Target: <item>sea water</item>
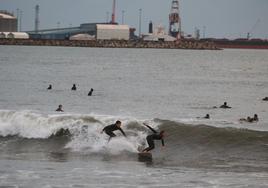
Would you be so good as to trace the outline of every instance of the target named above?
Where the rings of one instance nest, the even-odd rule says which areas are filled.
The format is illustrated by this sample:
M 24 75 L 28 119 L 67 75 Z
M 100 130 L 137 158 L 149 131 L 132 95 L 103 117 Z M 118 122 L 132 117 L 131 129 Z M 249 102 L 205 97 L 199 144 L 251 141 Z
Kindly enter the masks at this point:
M 268 187 L 268 103 L 262 100 L 268 93 L 268 52 L 260 50 L 231 50 L 209 51 L 148 49 L 119 49 L 85 48 L 8 46 L 0 46 L 0 187 L 38 187 L 42 188 L 89 187 L 232 187 Z M 143 126 L 143 121 L 156 129 L 166 131 L 166 148 L 162 148 L 157 140 L 152 162 L 138 161 L 137 148 L 146 146 L 146 136 L 152 133 Z M 118 136 L 107 143 L 108 136 L 99 132 L 107 125 L 114 123 L 117 119 L 123 121 L 122 129 L 127 133 L 127 138 L 122 137 L 121 132 L 115 132 Z M 254 123 L 239 122 L 239 118 L 244 118 L 258 114 L 260 122 Z M 226 101 L 231 109 L 216 109 Z M 63 105 L 64 113 L 54 112 L 59 104 Z M 86 96 L 91 88 L 95 88 L 92 96 Z M 77 91 L 70 90 L 74 83 L 77 87 Z M 202 119 L 206 114 L 210 114 L 211 119 Z M 46 89 L 52 83 L 52 90 Z

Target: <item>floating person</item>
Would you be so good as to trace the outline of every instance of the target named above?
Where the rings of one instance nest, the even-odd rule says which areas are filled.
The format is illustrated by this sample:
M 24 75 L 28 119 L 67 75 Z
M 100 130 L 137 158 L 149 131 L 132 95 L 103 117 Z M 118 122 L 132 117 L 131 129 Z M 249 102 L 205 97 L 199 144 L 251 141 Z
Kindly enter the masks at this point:
M 255 113 L 253 118 L 252 118 L 254 122 L 258 122 L 259 120 L 257 113 L 256 115 Z
M 146 139 L 149 146 L 143 150 L 141 151 L 144 152 L 148 152 L 154 149 L 155 147 L 154 140 L 161 140 L 162 142 L 162 147 L 166 146 L 165 145 L 164 140 L 164 135 L 165 131 L 163 130 L 159 132 L 161 133 L 159 133 L 151 127 L 148 125 L 144 123 L 144 125 L 150 129 L 153 133 L 153 134 L 147 136 Z
M 240 119 L 239 121 L 242 122 L 246 122 L 251 123 L 260 121 L 259 120 L 257 113 L 256 115 L 255 113 L 253 118 L 252 118 L 248 116 L 245 120 L 245 118 Z
M 252 118 L 248 116 L 247 118 L 242 118 L 238 120 L 241 122 L 249 122 L 249 123 L 253 122 L 253 118 Z
M 108 143 L 111 139 L 112 138 L 117 136 L 113 133 L 113 132 L 117 130 L 120 130 L 122 134 L 126 137 L 126 136 L 125 132 L 121 129 L 121 125 L 122 125 L 121 121 L 117 120 L 115 124 L 112 124 L 105 127 L 103 129 L 101 132 L 101 133 L 105 132 L 106 134 L 110 136 L 108 140 Z
M 196 117 L 199 119 L 210 119 L 210 115 L 209 114 L 205 114 L 207 115 L 203 117 Z
M 77 84 L 73 84 L 72 88 L 70 89 L 73 90 L 75 90 L 73 91 L 77 90 L 76 85 Z
M 52 85 L 50 83 L 49 86 L 47 89 L 48 90 L 52 90 Z
M 63 106 L 60 104 L 56 110 L 58 112 L 64 112 L 62 108 Z
M 225 103 L 219 107 L 221 108 L 228 109 L 229 108 L 233 108 L 229 106 L 228 107 L 227 102 L 223 102 Z
M 92 87 L 88 94 L 88 96 L 92 96 L 92 94 L 94 90 Z
M 268 97 L 266 97 L 261 100 L 265 101 L 268 101 Z

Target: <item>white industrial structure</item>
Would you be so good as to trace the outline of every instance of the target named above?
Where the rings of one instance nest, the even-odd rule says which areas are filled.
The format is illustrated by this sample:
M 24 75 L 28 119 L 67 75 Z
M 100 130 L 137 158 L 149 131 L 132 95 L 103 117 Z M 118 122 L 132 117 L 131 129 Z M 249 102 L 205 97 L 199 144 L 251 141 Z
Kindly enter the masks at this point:
M 97 24 L 96 27 L 96 39 L 99 40 L 129 40 L 130 36 L 130 29 L 128 25 L 123 25 L 105 24 Z
M 95 40 L 95 36 L 94 35 L 90 35 L 85 33 L 86 34 L 77 34 L 70 37 L 69 40 L 81 40 L 79 41 L 84 40 Z
M 165 28 L 160 25 L 158 26 L 153 29 L 153 33 L 149 33 L 143 36 L 143 40 L 146 41 L 168 41 L 166 42 L 176 41 L 176 38 L 169 35 L 165 33 Z M 150 22 L 150 27 L 152 27 L 151 23 Z
M 0 38 L 15 39 L 29 39 L 29 35 L 27 33 L 23 32 L 1 32 L 0 34 Z

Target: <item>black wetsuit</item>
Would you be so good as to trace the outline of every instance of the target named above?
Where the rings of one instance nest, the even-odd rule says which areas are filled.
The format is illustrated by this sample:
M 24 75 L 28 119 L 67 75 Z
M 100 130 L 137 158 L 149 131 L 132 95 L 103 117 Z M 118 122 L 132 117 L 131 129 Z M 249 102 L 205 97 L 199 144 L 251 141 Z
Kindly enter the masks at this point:
M 113 132 L 113 131 L 120 130 L 122 134 L 126 137 L 126 135 L 124 131 L 119 127 L 118 128 L 116 124 L 114 124 L 106 126 L 103 130 L 106 134 L 110 136 L 110 137 L 109 141 L 112 137 L 116 137 L 116 136 Z
M 92 96 L 92 94 L 94 90 L 92 89 L 91 89 L 88 94 L 88 96 Z
M 146 148 L 142 151 L 145 152 L 145 151 L 148 152 L 154 149 L 155 147 L 154 140 L 161 140 L 162 142 L 162 146 L 166 145 L 164 143 L 164 141 L 163 136 L 158 133 L 157 131 L 150 127 L 151 126 L 145 125 L 155 134 L 148 135 L 146 138 L 147 142 L 149 146 L 149 147 Z
M 75 90 L 77 89 L 75 83 L 71 89 L 72 90 L 76 91 Z

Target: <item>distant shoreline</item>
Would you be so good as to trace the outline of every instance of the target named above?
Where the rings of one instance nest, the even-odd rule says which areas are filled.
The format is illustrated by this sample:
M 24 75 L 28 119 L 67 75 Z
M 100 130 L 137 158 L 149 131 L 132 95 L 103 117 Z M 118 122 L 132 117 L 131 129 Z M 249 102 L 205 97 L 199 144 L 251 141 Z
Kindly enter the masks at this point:
M 168 49 L 181 49 L 202 50 L 219 50 L 214 42 L 206 41 L 186 40 L 182 40 L 174 42 L 154 41 L 136 41 L 114 40 L 61 40 L 41 39 L 0 39 L 0 45 L 13 45 L 36 46 L 54 46 L 77 47 L 85 47 L 108 48 L 145 48 Z

